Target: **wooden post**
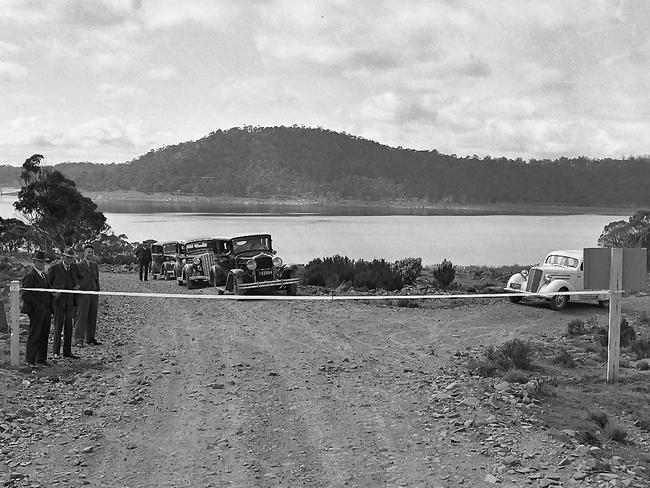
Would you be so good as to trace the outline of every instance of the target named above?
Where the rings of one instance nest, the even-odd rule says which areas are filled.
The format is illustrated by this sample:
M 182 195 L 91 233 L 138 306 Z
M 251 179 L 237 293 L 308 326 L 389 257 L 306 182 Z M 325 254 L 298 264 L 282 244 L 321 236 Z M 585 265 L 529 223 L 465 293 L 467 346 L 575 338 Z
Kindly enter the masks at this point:
M 0 300 L 0 333 L 4 333 L 9 332 L 9 328 L 7 320 L 4 302 L 1 298 Z
M 19 295 L 20 285 L 19 281 L 11 281 L 10 286 L 10 318 L 11 324 L 10 347 L 10 362 L 11 366 L 19 366 L 19 360 Z
M 623 250 L 620 248 L 612 248 L 611 253 L 610 276 L 610 292 L 609 315 L 608 350 L 607 379 L 607 383 L 612 384 L 618 382 L 619 367 L 620 332 L 621 312 L 622 286 Z

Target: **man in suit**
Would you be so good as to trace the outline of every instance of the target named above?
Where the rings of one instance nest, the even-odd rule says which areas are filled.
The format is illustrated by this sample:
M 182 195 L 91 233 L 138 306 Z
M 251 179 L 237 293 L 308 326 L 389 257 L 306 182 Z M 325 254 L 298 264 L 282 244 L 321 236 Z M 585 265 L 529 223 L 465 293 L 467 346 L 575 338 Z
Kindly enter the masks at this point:
M 54 323 L 54 336 L 53 353 L 54 357 L 58 357 L 61 352 L 61 335 L 63 331 L 63 356 L 73 359 L 78 358 L 71 352 L 74 295 L 67 293 L 53 292 L 53 299 Z M 74 251 L 71 247 L 66 247 L 63 252 L 61 260 L 48 268 L 47 276 L 51 289 L 74 290 L 77 286 L 74 266 Z
M 136 251 L 136 256 L 138 260 L 139 264 L 139 277 L 140 281 L 143 281 L 143 270 L 144 272 L 144 281 L 148 281 L 148 275 L 149 269 L 151 265 L 152 259 L 152 255 L 150 246 L 143 242 Z
M 78 315 L 74 333 L 76 345 L 83 348 L 84 342 L 93 346 L 102 344 L 95 339 L 97 317 L 98 299 L 98 295 L 84 294 L 78 294 L 77 299 Z M 79 291 L 99 291 L 99 275 L 97 263 L 95 261 L 93 244 L 86 244 L 84 247 L 84 257 L 80 262 L 76 264 L 76 277 Z
M 47 348 L 51 322 L 51 296 L 49 292 L 29 291 L 30 288 L 50 288 L 47 278 L 44 272 L 45 266 L 45 253 L 41 250 L 36 250 L 32 256 L 33 268 L 25 274 L 22 280 L 22 297 L 23 303 L 21 311 L 29 316 L 30 323 L 26 349 L 26 361 L 29 366 L 36 367 L 37 364 L 45 366 L 50 366 L 47 362 Z

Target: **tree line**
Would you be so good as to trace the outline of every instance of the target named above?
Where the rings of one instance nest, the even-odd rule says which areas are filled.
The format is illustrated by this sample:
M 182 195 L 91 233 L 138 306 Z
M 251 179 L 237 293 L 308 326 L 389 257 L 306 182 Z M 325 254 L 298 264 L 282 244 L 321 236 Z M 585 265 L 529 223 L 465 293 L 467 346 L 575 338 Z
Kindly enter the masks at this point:
M 529 160 L 440 154 L 437 150 L 423 151 L 391 147 L 345 133 L 340 133 L 320 128 L 292 127 L 245 127 L 219 130 L 203 138 L 153 150 L 129 162 L 119 164 L 65 163 L 55 167 L 84 189 L 91 191 L 128 190 L 214 196 L 257 197 L 304 197 L 330 201 L 350 199 L 372 202 L 403 200 L 416 200 L 433 203 L 482 204 L 608 206 L 627 206 L 646 207 L 650 205 L 650 158 L 646 156 L 615 159 L 566 158 Z

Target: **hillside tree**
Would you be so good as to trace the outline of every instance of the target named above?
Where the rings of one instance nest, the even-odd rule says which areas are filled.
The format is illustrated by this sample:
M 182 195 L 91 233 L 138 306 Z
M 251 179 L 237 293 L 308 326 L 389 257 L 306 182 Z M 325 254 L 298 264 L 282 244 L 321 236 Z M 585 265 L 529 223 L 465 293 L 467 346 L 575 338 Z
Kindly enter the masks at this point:
M 36 153 L 25 161 L 21 175 L 23 184 L 18 194 L 18 200 L 14 203 L 15 207 L 43 238 L 46 249 L 50 250 L 53 244 L 61 249 L 76 242 L 95 240 L 101 233 L 109 230 L 105 216 L 97 209 L 97 205 L 89 198 L 81 194 L 73 181 L 65 177 L 61 172 L 40 167 L 43 156 Z

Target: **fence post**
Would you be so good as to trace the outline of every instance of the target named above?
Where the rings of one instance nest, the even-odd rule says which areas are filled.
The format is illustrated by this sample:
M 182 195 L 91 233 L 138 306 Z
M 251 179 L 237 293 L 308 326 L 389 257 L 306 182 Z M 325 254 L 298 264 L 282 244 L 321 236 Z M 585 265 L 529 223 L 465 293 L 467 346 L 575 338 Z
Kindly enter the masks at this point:
M 622 287 L 623 249 L 619 248 L 611 248 L 610 280 L 609 326 L 608 339 L 607 383 L 612 384 L 618 382 L 619 370 L 620 329 L 621 315 Z
M 11 324 L 10 347 L 10 364 L 13 366 L 19 366 L 19 360 L 19 298 L 20 282 L 15 280 L 10 282 L 10 318 Z

